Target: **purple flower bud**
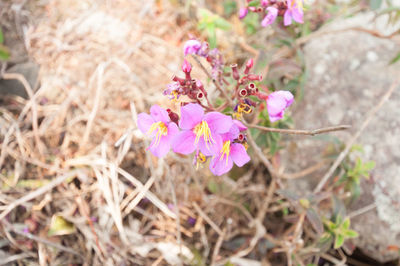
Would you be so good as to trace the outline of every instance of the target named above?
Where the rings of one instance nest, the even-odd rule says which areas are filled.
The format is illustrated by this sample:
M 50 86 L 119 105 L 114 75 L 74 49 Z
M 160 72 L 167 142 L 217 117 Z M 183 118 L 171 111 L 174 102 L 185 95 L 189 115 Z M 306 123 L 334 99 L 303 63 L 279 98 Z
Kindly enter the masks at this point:
M 188 40 L 184 45 L 184 55 L 187 56 L 189 54 L 197 54 L 201 48 L 202 47 L 201 43 L 197 40 Z
M 248 9 L 246 7 L 242 7 L 241 9 L 240 7 L 239 14 L 239 19 L 243 19 L 248 13 Z
M 192 69 L 192 67 L 190 63 L 185 59 L 184 60 L 184 61 L 182 65 L 182 71 L 185 73 L 190 73 Z
M 187 219 L 187 221 L 191 226 L 194 226 L 196 223 L 196 219 L 192 217 L 188 216 L 190 217 Z
M 279 120 L 283 118 L 284 112 L 286 108 L 290 106 L 293 102 L 294 98 L 291 92 L 287 91 L 278 91 L 271 93 L 268 97 L 267 102 L 267 106 L 269 117 L 271 122 L 274 122 Z
M 268 25 L 272 24 L 276 19 L 278 14 L 278 9 L 274 7 L 268 7 L 267 9 L 268 13 L 264 18 L 261 23 L 262 26 L 265 27 Z

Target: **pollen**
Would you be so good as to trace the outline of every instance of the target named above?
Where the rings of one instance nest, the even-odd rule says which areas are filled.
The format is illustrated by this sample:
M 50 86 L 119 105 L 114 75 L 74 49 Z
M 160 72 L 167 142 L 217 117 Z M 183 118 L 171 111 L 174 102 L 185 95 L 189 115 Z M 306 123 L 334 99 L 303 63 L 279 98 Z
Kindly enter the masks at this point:
M 226 164 L 228 164 L 228 160 L 230 152 L 230 143 L 232 142 L 228 141 L 225 141 L 223 144 L 223 146 L 221 150 L 221 155 L 220 160 L 223 160 L 224 158 L 225 155 L 226 157 Z
M 198 170 L 200 165 L 204 164 L 206 162 L 206 158 L 207 159 L 205 155 L 200 152 L 199 152 L 197 156 L 196 157 L 196 170 Z
M 203 137 L 207 148 L 209 143 L 210 145 L 215 142 L 212 137 L 211 135 L 211 131 L 206 121 L 202 121 L 202 122 L 195 126 L 194 131 L 196 138 L 194 144 L 196 145 L 199 141 L 200 138 Z
M 156 146 L 158 146 L 161 140 L 162 136 L 166 136 L 168 132 L 168 129 L 164 122 L 158 121 L 160 122 L 153 123 L 148 131 L 148 134 L 150 134 L 154 132 L 154 131 L 158 131 L 156 133 L 155 140 L 153 145 Z
M 242 113 L 244 113 L 248 114 L 252 112 L 251 106 L 247 104 L 243 103 L 242 102 L 239 106 L 238 104 L 237 110 L 234 114 L 234 115 L 237 119 L 241 119 L 242 117 Z

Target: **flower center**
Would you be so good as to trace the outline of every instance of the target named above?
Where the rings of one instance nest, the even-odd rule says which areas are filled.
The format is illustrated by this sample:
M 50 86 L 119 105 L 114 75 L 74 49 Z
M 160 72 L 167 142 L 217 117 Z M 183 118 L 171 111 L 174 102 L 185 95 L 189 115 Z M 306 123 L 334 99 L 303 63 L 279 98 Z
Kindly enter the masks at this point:
M 226 164 L 228 164 L 228 159 L 230 152 L 230 143 L 232 142 L 228 141 L 225 141 L 223 144 L 223 146 L 221 150 L 221 156 L 219 160 L 223 160 L 224 156 L 226 156 Z
M 196 157 L 196 170 L 198 170 L 200 165 L 205 163 L 207 158 L 206 157 L 205 155 L 200 152 L 199 152 L 197 156 Z
M 195 126 L 194 131 L 196 138 L 194 144 L 196 145 L 201 137 L 203 137 L 207 148 L 209 143 L 210 145 L 215 142 L 212 137 L 211 135 L 211 131 L 206 121 L 202 121 L 202 122 Z
M 168 129 L 164 122 L 158 121 L 160 122 L 153 123 L 148 131 L 148 134 L 150 134 L 155 131 L 157 130 L 155 138 L 154 146 L 158 146 L 160 142 L 162 136 L 166 136 L 168 132 Z

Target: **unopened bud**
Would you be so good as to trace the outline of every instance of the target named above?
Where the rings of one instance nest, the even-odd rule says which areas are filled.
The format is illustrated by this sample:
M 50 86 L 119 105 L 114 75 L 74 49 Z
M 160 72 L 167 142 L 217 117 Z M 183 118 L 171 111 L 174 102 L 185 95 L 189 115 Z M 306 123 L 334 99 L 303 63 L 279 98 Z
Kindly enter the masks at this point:
M 250 69 L 253 67 L 254 63 L 254 62 L 253 58 L 251 58 L 247 61 L 246 66 L 246 67 L 244 71 L 244 72 L 246 75 L 249 74 Z
M 171 111 L 171 109 L 168 109 L 166 110 L 172 122 L 176 123 L 177 125 L 179 121 L 179 117 L 178 114 L 174 113 L 176 112 Z
M 239 80 L 240 78 L 240 76 L 238 72 L 237 64 L 233 64 L 231 65 L 232 71 L 232 75 L 235 80 Z
M 185 73 L 190 73 L 192 69 L 192 67 L 190 63 L 185 59 L 184 60 L 184 61 L 182 65 L 182 71 Z
M 262 76 L 260 75 L 249 74 L 248 77 L 249 80 L 256 81 L 262 81 Z

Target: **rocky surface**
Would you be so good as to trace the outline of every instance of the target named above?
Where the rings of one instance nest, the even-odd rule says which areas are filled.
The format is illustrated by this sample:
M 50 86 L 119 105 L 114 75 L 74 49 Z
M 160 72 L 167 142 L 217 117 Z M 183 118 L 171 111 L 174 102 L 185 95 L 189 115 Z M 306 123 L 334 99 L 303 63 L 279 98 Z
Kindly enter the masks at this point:
M 338 138 L 345 142 L 357 130 L 364 120 L 367 112 L 379 101 L 381 96 L 387 91 L 394 80 L 400 78 L 400 63 L 389 65 L 389 63 L 400 50 L 399 41 L 379 38 L 364 32 L 346 30 L 316 37 L 309 41 L 304 48 L 307 67 L 309 74 L 303 101 L 297 103 L 292 112 L 297 128 L 313 129 L 337 124 L 352 124 L 352 129 L 346 132 L 338 132 L 323 136 L 307 137 L 289 137 L 287 144 L 288 148 L 282 152 L 282 161 L 286 172 L 297 172 L 321 160 L 327 150 L 327 144 Z M 373 119 L 357 142 L 365 148 L 363 159 L 376 161 L 376 167 L 372 172 L 371 181 L 363 183 L 363 193 L 360 200 L 351 208 L 354 210 L 374 202 L 376 203 L 376 209 L 359 216 L 352 220 L 352 227 L 361 234 L 355 243 L 365 253 L 379 261 L 385 262 L 399 257 L 399 253 L 390 247 L 400 247 L 400 109 L 400 85 L 391 97 Z M 323 167 L 313 174 L 297 180 L 288 181 L 288 187 L 297 191 L 307 192 L 312 190 L 327 169 Z

